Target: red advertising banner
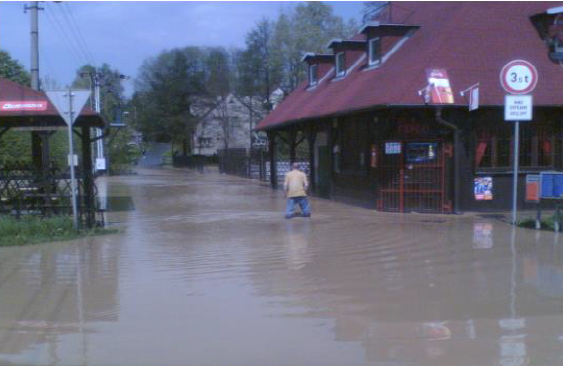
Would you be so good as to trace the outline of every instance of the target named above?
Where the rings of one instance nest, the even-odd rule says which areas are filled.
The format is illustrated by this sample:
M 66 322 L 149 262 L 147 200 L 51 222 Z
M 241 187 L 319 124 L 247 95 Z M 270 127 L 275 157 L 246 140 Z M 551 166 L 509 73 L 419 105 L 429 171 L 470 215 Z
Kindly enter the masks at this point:
M 43 111 L 47 110 L 48 105 L 48 101 L 0 101 L 0 111 Z
M 428 87 L 429 99 L 428 103 L 437 104 L 453 104 L 454 102 L 453 92 L 452 91 L 446 69 L 436 68 L 427 68 L 426 73 L 428 81 Z

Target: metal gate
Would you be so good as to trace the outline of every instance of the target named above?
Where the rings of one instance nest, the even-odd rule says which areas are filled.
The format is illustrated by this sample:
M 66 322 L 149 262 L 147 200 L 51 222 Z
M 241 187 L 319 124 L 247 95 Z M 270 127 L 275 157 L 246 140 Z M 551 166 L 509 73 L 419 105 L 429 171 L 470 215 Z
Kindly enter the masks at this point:
M 379 151 L 380 161 L 378 175 L 378 197 L 377 208 L 382 211 L 407 212 L 447 213 L 452 211 L 451 204 L 451 198 L 447 197 L 446 182 L 446 160 L 452 156 L 452 145 L 441 140 L 383 141 Z

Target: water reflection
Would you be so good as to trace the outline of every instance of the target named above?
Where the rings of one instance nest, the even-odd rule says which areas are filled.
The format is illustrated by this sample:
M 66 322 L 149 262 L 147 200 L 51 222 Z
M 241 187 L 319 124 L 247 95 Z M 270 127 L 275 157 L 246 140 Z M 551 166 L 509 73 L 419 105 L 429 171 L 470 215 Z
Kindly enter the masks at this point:
M 303 271 L 286 280 L 294 286 L 283 288 L 292 292 L 263 294 L 267 296 L 283 295 L 293 299 L 292 305 L 299 303 L 307 310 L 304 314 L 296 313 L 296 317 L 327 317 L 335 320 L 335 341 L 362 342 L 365 347 L 367 362 L 373 364 L 496 364 L 504 365 L 560 364 L 562 360 L 562 329 L 562 274 L 561 255 L 553 244 L 553 234 L 513 228 L 503 223 L 481 221 L 477 223 L 471 222 L 450 223 L 443 228 L 424 228 L 401 222 L 387 226 L 387 231 L 363 229 L 363 236 L 353 235 L 364 226 L 350 223 L 338 231 L 316 231 L 316 237 L 304 236 L 299 228 L 287 225 L 287 245 L 292 255 L 292 244 L 309 251 L 297 252 L 287 260 L 290 264 L 299 264 Z M 262 267 L 257 267 L 255 280 L 260 283 L 281 283 L 280 275 L 273 279 Z M 473 237 L 465 237 L 470 225 L 473 230 Z M 262 290 L 278 290 L 282 288 L 260 286 Z M 308 262 L 296 254 L 308 254 Z
M 293 270 L 299 270 L 304 267 L 307 263 L 311 261 L 310 257 L 311 255 L 308 249 L 308 241 L 307 237 L 310 233 L 310 229 L 308 220 L 303 220 L 302 223 L 297 223 L 296 220 L 294 222 L 288 221 L 286 225 L 286 232 L 285 243 L 287 263 L 289 268 Z
M 473 248 L 478 249 L 489 249 L 493 247 L 493 243 L 492 234 L 493 227 L 492 223 L 486 222 L 476 222 L 472 225 L 474 226 L 473 235 Z
M 44 350 L 49 357 L 49 361 L 40 360 L 36 362 L 55 364 L 61 364 L 58 342 L 63 335 L 75 334 L 80 336 L 80 342 L 77 348 L 81 356 L 80 363 L 88 364 L 88 335 L 94 331 L 94 325 L 99 322 L 116 322 L 118 317 L 118 286 L 120 247 L 106 243 L 100 238 L 89 238 L 73 243 L 69 243 L 2 249 L 0 260 L 0 348 L 0 358 L 18 363 L 34 363 L 28 359 L 18 360 L 26 350 Z

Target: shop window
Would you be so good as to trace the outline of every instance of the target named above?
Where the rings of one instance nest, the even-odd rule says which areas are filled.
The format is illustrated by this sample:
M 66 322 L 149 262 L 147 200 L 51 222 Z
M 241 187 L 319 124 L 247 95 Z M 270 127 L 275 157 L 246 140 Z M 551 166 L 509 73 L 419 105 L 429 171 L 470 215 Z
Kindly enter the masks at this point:
M 512 159 L 511 152 L 511 147 L 512 139 L 508 136 L 502 136 L 499 134 L 496 138 L 496 161 L 495 163 L 496 167 L 507 167 L 511 166 Z
M 562 161 L 562 152 L 559 148 L 560 143 L 562 147 L 562 137 L 558 134 L 553 133 L 553 128 L 548 124 L 531 125 L 521 124 L 520 131 L 519 166 L 523 168 L 542 168 L 561 167 L 558 162 Z M 508 126 L 499 127 L 498 129 L 486 128 L 478 130 L 476 135 L 475 154 L 475 166 L 478 168 L 511 168 L 513 164 L 513 127 L 510 123 Z
M 206 137 L 200 137 L 198 138 L 199 146 L 202 147 L 211 147 L 212 145 L 212 138 Z
M 533 156 L 532 151 L 533 146 L 532 141 L 534 137 L 529 134 L 531 129 L 525 128 L 522 125 L 520 130 L 519 163 L 519 167 L 530 167 L 534 166 L 532 160 Z
M 430 163 L 436 161 L 438 154 L 437 143 L 433 142 L 431 143 L 408 143 L 406 150 L 406 161 L 409 163 Z
M 477 167 L 485 168 L 493 166 L 492 161 L 493 156 L 492 151 L 493 145 L 491 132 L 487 130 L 483 130 L 478 133 L 477 142 L 475 152 L 475 163 Z

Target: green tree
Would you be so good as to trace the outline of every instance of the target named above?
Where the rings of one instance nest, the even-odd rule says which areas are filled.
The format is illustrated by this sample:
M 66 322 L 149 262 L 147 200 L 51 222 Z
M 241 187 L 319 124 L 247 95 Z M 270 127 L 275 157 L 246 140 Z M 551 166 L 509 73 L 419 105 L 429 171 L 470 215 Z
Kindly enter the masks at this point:
M 2 78 L 10 80 L 26 86 L 30 86 L 31 81 L 31 77 L 29 73 L 25 69 L 18 61 L 12 58 L 8 52 L 0 50 L 0 78 Z
M 274 50 L 274 24 L 266 19 L 262 19 L 248 34 L 246 38 L 246 49 L 242 56 L 248 72 L 253 72 L 255 76 L 254 81 L 250 89 L 260 98 L 266 111 L 270 111 L 273 105 L 272 100 L 272 94 L 280 85 L 283 76 L 282 61 L 278 54 Z
M 287 95 L 299 85 L 306 77 L 306 67 L 301 60 L 305 52 L 328 52 L 327 45 L 332 38 L 348 38 L 354 35 L 359 27 L 357 22 L 353 18 L 344 23 L 342 18 L 333 14 L 332 7 L 321 2 L 306 2 L 298 5 L 288 11 L 281 13 L 275 23 L 271 23 L 265 20 L 259 23 L 248 33 L 246 49 L 238 55 L 238 87 L 235 91 L 240 95 L 247 96 L 251 94 L 271 104 L 271 95 L 268 99 L 266 95 L 279 88 Z
M 175 49 L 163 52 L 155 58 L 147 59 L 141 67 L 136 83 L 135 105 L 139 107 L 138 122 L 141 131 L 147 136 L 159 139 L 165 138 L 172 143 L 182 144 L 183 154 L 188 154 L 190 144 L 198 116 L 194 113 L 202 100 L 213 100 L 215 93 L 225 93 L 220 76 L 225 68 L 225 63 L 223 52 L 216 50 L 205 50 L 195 47 L 189 47 L 182 49 Z M 207 82 L 211 83 L 208 87 Z
M 17 162 L 26 163 L 31 163 L 31 135 L 13 131 L 6 131 L 0 138 L 0 165 L 12 164 Z M 31 76 L 18 61 L 12 58 L 8 52 L 0 50 L 0 78 L 7 79 L 26 86 L 30 86 Z

